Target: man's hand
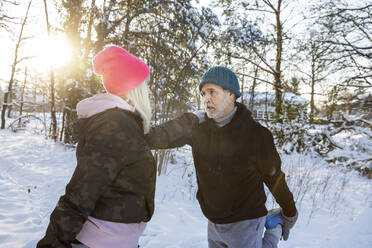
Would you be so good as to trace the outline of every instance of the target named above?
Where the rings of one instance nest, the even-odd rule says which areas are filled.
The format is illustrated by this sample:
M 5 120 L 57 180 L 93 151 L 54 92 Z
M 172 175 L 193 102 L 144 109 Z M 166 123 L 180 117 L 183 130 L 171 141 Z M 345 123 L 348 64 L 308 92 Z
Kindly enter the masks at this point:
M 285 241 L 287 240 L 289 236 L 290 230 L 295 224 L 297 220 L 298 216 L 298 213 L 297 210 L 295 216 L 291 217 L 288 217 L 283 214 L 283 211 L 282 214 L 282 218 L 284 223 L 283 228 L 283 235 L 282 233 L 283 238 Z
M 205 111 L 198 110 L 198 111 L 193 112 L 191 113 L 198 117 L 199 121 L 199 124 L 203 123 L 203 121 L 204 123 L 206 119 L 205 116 Z

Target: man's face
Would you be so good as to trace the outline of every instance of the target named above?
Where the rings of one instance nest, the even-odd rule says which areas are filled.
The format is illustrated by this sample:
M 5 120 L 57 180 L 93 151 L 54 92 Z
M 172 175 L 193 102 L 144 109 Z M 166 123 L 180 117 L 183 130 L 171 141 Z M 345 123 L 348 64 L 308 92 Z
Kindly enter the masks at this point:
M 209 83 L 205 83 L 202 87 L 201 93 L 203 100 L 204 107 L 208 117 L 212 119 L 219 119 L 225 116 L 231 112 L 234 108 L 235 96 L 229 91 L 224 89 L 220 86 L 215 84 Z

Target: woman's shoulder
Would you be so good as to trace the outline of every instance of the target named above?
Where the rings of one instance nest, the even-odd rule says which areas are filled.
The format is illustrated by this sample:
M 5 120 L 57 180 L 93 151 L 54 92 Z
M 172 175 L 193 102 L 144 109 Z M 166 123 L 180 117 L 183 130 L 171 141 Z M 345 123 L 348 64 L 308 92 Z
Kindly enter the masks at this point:
M 100 127 L 104 129 L 117 130 L 135 131 L 142 130 L 142 126 L 141 117 L 136 113 L 131 111 L 125 110 L 118 108 L 112 108 L 92 117 L 90 121 L 90 127 L 94 129 Z
M 139 114 L 135 112 L 128 110 L 121 109 L 116 107 L 116 108 L 109 109 L 103 112 L 102 115 L 104 118 L 111 119 L 115 121 L 125 121 L 129 122 L 136 121 L 141 118 Z

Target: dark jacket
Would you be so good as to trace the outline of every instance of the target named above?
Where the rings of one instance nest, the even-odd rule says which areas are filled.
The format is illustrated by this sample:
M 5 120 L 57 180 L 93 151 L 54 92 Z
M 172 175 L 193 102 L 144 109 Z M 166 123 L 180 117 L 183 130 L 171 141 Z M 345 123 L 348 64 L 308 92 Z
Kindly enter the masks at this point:
M 39 241 L 37 247 L 71 247 L 70 243 L 74 240 L 89 216 L 108 221 L 123 223 L 136 223 L 149 221 L 153 215 L 154 207 L 154 197 L 156 173 L 156 165 L 151 152 L 144 139 L 141 119 L 138 115 L 128 111 L 116 109 L 111 109 L 86 119 L 82 119 L 78 122 L 80 133 L 76 152 L 77 160 L 77 166 L 70 181 L 66 187 L 66 193 L 60 199 L 50 218 L 50 223 L 47 229 L 45 237 Z
M 242 104 L 237 103 L 238 109 L 230 123 L 220 128 L 216 126 L 213 120 L 206 117 L 206 121 L 199 124 L 199 119 L 194 115 L 190 113 L 185 114 L 178 118 L 152 129 L 146 138 L 151 148 L 170 148 L 188 144 L 192 146 L 192 151 L 196 172 L 198 187 L 197 197 L 204 215 L 211 221 L 218 224 L 230 223 L 243 220 L 261 217 L 267 214 L 267 210 L 265 206 L 266 198 L 264 190 L 264 183 L 266 184 L 287 216 L 294 216 L 296 212 L 295 203 L 286 183 L 284 174 L 281 170 L 281 161 L 274 144 L 272 135 L 269 130 L 252 119 L 250 111 Z

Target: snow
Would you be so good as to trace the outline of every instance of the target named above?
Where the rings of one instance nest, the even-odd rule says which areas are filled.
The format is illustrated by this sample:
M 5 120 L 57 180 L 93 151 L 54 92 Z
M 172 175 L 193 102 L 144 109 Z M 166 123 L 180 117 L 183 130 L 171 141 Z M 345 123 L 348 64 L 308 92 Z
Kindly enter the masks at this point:
M 362 94 L 361 94 L 356 97 L 360 100 L 367 100 L 367 99 L 372 97 L 372 93 L 367 93 L 369 92 Z
M 93 76 L 93 71 L 91 69 L 87 69 L 86 72 L 86 77 L 89 78 Z
M 293 154 L 291 155 L 282 155 L 284 170 L 288 179 L 288 183 L 296 199 L 299 210 L 299 219 L 291 233 L 289 240 L 280 242 L 278 247 L 289 248 L 312 248 L 316 247 L 339 248 L 372 248 L 372 230 L 369 225 L 372 218 L 372 181 L 362 177 L 355 170 L 342 170 L 336 167 L 326 167 L 320 159 L 307 155 Z M 35 247 L 38 240 L 42 237 L 49 222 L 49 216 L 71 176 L 76 162 L 75 150 L 26 131 L 14 133 L 8 130 L 0 130 L 1 149 L 0 166 L 0 247 L 23 247 L 28 248 Z M 175 151 L 173 162 L 168 165 L 165 173 L 158 177 L 157 183 L 154 215 L 140 240 L 141 247 L 154 248 L 207 248 L 207 220 L 203 215 L 195 198 L 196 190 L 195 174 L 189 146 Z M 268 197 L 268 208 L 274 207 L 272 198 Z M 341 135 L 336 140 L 343 139 Z
M 286 92 L 282 93 L 282 98 L 287 102 L 292 102 L 302 104 L 307 104 L 309 101 L 307 99 L 290 92 Z M 255 91 L 254 96 L 255 101 L 266 101 L 266 100 L 270 102 L 274 101 L 275 97 L 275 92 L 256 92 Z M 243 96 L 246 101 L 249 101 L 250 97 L 250 92 L 243 92 Z

